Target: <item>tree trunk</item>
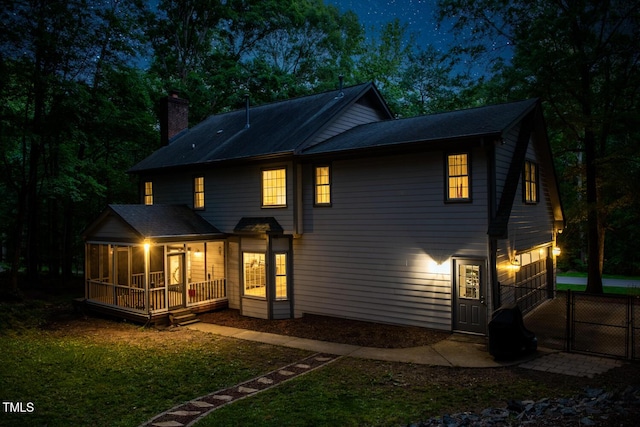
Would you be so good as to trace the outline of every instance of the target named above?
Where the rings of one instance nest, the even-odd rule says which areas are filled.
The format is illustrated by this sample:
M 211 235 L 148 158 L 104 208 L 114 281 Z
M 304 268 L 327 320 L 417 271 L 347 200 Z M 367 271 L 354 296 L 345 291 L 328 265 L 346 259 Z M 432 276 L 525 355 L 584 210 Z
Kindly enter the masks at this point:
M 598 209 L 597 172 L 596 157 L 595 136 L 592 130 L 588 129 L 585 132 L 586 181 L 586 189 L 588 230 L 587 234 L 588 242 L 588 275 L 586 292 L 595 293 L 603 293 L 602 276 L 602 259 L 601 246 L 604 240 L 604 230 L 601 230 L 601 226 Z

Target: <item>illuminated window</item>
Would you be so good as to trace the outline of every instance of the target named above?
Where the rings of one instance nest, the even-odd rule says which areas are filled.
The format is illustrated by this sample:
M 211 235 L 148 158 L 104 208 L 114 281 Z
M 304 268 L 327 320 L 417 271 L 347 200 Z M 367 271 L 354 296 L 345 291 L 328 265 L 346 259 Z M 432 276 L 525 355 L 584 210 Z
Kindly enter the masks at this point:
M 461 298 L 476 299 L 480 298 L 480 265 L 463 265 L 465 264 L 459 266 L 458 289 L 460 299 Z
M 275 254 L 275 295 L 276 299 L 287 299 L 287 255 L 283 253 Z
M 262 170 L 262 205 L 265 207 L 281 207 L 286 206 L 286 169 L 280 169 Z
M 538 201 L 537 168 L 536 164 L 530 161 L 526 161 L 523 176 L 523 187 L 524 195 L 523 193 L 525 203 L 537 203 Z
M 153 205 L 153 189 L 152 182 L 147 180 L 144 184 L 144 201 L 145 205 Z
M 320 166 L 315 168 L 315 205 L 331 205 L 331 193 L 330 170 L 329 166 Z
M 452 201 L 466 201 L 470 200 L 470 187 L 469 158 L 468 154 L 452 154 L 447 156 L 447 200 Z
M 204 191 L 204 177 L 201 176 L 194 178 L 194 209 L 204 209 L 205 205 L 204 196 L 205 196 Z
M 244 295 L 257 297 L 266 298 L 266 281 L 265 258 L 265 253 L 243 253 L 244 283 Z

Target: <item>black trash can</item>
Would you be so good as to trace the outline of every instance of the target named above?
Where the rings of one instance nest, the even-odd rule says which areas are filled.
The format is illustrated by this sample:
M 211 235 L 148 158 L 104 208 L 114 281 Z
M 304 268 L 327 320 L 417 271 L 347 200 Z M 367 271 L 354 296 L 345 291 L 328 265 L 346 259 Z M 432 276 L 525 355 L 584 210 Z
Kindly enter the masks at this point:
M 489 329 L 489 352 L 494 358 L 503 360 L 512 359 L 537 351 L 537 339 L 534 333 L 530 331 L 525 327 L 520 308 L 515 304 L 502 306 L 492 314 L 492 318 L 488 325 Z

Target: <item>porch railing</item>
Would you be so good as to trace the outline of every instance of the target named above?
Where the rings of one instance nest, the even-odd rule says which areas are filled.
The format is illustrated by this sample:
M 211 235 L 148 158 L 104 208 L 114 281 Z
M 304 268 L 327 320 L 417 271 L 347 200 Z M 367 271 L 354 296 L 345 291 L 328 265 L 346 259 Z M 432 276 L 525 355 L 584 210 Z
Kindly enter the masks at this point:
M 218 279 L 216 280 L 209 280 L 201 282 L 192 282 L 187 285 L 187 306 L 197 304 L 208 301 L 227 297 L 226 290 L 226 279 Z
M 109 305 L 115 306 L 129 311 L 140 312 L 146 312 L 146 301 L 144 289 L 133 287 L 120 285 L 92 280 L 88 280 L 88 299 L 94 301 Z
M 148 308 L 147 304 L 147 294 L 144 288 L 144 280 L 138 277 L 142 275 L 133 275 L 131 279 L 132 286 L 119 285 L 98 280 L 87 280 L 87 298 L 92 301 L 107 305 L 114 306 L 124 310 L 140 313 L 158 312 L 167 311 L 169 307 L 175 306 L 179 302 L 183 301 L 182 292 L 185 292 L 187 306 L 198 305 L 213 300 L 226 298 L 226 279 L 220 279 L 201 282 L 194 282 L 187 285 L 186 291 L 177 291 L 167 287 L 164 282 L 164 273 L 150 273 L 148 296 Z

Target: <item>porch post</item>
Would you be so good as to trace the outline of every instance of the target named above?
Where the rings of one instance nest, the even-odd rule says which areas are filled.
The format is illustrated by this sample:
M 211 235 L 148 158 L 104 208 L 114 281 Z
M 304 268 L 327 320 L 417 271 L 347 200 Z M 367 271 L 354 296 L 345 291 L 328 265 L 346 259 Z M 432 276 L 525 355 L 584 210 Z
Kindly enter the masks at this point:
M 143 281 L 144 285 L 145 301 L 145 308 L 146 312 L 150 314 L 150 292 L 149 288 L 150 260 L 150 245 L 147 241 L 144 244 L 144 274 Z

